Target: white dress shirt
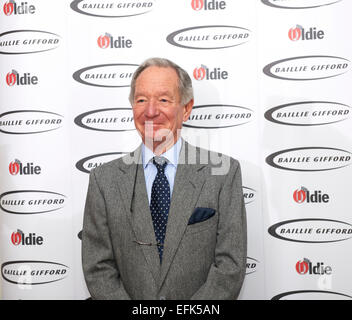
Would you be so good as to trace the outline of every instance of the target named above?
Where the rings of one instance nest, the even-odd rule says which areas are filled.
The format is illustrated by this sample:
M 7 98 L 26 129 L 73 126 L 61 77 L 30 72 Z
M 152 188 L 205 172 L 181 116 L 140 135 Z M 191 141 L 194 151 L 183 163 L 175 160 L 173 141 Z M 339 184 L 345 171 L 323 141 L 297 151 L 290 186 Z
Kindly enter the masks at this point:
M 164 153 L 159 156 L 168 159 L 168 163 L 165 169 L 165 174 L 168 180 L 170 187 L 170 198 L 172 195 L 173 187 L 178 163 L 180 151 L 182 144 L 181 138 L 179 138 L 175 144 L 169 149 Z M 143 144 L 142 147 L 142 160 L 145 178 L 147 192 L 149 203 L 150 205 L 151 197 L 151 192 L 153 183 L 157 174 L 157 169 L 153 163 L 152 160 L 155 155 L 152 150 L 151 150 Z

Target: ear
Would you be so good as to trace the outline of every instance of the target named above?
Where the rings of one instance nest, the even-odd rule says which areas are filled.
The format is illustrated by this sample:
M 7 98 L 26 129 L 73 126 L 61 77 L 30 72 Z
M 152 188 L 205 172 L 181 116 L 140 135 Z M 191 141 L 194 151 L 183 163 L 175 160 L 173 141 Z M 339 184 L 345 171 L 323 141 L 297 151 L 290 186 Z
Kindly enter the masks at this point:
M 192 110 L 194 104 L 194 100 L 192 98 L 184 107 L 183 118 L 183 122 L 186 122 L 188 120 Z

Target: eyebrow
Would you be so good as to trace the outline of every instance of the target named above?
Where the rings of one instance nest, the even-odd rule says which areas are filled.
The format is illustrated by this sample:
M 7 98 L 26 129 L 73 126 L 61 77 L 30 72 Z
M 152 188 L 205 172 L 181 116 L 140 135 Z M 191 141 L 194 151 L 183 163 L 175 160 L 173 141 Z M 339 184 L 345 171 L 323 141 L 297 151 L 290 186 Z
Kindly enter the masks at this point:
M 172 92 L 167 90 L 163 91 L 161 91 L 157 93 L 158 96 L 162 96 L 164 95 L 169 96 L 173 96 Z M 140 96 L 146 96 L 149 95 L 144 92 L 143 91 L 139 92 L 136 91 L 135 93 L 135 97 Z

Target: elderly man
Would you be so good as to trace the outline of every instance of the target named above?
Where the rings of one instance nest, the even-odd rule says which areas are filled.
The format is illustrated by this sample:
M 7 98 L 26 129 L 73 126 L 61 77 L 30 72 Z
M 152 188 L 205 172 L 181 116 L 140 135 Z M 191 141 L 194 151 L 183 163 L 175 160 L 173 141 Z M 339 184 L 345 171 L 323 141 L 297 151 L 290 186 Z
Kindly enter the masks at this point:
M 144 62 L 135 72 L 131 83 L 130 100 L 133 110 L 135 126 L 142 139 L 141 145 L 133 152 L 123 157 L 105 164 L 91 171 L 85 209 L 82 238 L 82 253 L 83 269 L 88 289 L 93 299 L 234 299 L 239 295 L 245 273 L 247 240 L 245 208 L 243 198 L 240 166 L 237 160 L 192 146 L 181 138 L 182 123 L 188 120 L 193 106 L 193 92 L 191 80 L 186 71 L 167 59 L 153 58 Z

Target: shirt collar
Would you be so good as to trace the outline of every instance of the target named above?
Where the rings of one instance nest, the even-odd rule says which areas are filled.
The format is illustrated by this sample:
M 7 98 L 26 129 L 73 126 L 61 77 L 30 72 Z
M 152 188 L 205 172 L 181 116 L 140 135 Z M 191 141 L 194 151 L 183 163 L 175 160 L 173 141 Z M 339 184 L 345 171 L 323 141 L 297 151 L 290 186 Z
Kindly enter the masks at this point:
M 179 156 L 180 151 L 182 144 L 181 138 L 179 138 L 175 144 L 169 149 L 164 153 L 159 156 L 165 157 L 168 161 L 168 163 L 173 165 L 173 166 L 177 167 Z M 152 150 L 145 146 L 144 142 L 142 145 L 142 154 L 143 168 L 146 168 L 149 163 L 155 155 Z

